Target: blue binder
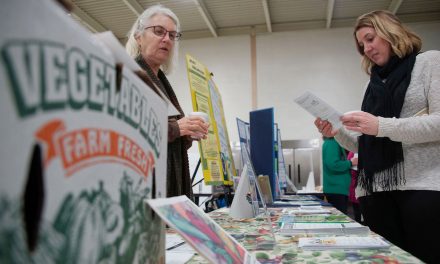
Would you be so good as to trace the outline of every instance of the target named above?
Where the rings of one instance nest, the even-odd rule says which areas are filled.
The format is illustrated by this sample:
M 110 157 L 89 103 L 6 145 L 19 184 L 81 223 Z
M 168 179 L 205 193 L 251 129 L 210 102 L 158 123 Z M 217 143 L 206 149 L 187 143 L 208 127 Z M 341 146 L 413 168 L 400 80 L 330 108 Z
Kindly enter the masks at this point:
M 276 177 L 275 157 L 274 138 L 275 138 L 274 131 L 274 108 L 269 108 L 267 109 L 256 110 L 250 112 L 250 144 L 251 158 L 255 171 L 256 175 L 268 175 L 270 182 L 273 199 L 274 201 L 276 197 L 276 186 L 278 183 Z

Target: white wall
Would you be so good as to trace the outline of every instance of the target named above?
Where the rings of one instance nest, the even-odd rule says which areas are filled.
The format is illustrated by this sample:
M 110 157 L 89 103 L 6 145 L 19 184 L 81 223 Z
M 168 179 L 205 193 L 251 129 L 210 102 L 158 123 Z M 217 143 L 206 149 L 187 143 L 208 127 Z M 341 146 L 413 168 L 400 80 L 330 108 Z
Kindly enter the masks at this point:
M 411 29 L 415 31 L 422 39 L 423 42 L 422 51 L 431 50 L 440 50 L 440 22 L 438 23 L 422 23 L 412 24 L 408 25 Z
M 306 91 L 310 91 L 322 98 L 342 112 L 359 109 L 363 86 L 367 80 L 367 76 L 360 71 L 360 59 L 355 50 L 351 33 L 351 27 L 342 29 L 301 31 L 288 33 L 277 33 L 258 37 L 257 46 L 258 107 L 275 107 L 275 118 L 279 125 L 284 139 L 304 139 L 318 137 L 318 133 L 313 125 L 314 118 L 292 101 Z
M 312 91 L 326 100 L 342 112 L 359 109 L 364 88 L 369 77 L 360 69 L 360 57 L 356 51 L 352 34 L 352 28 L 340 28 L 324 30 L 314 30 L 274 33 L 257 36 L 257 74 L 258 108 L 275 107 L 275 118 L 281 129 L 283 139 L 304 139 L 315 138 L 319 136 L 313 125 L 314 118 L 295 104 L 292 100 L 306 90 Z M 238 141 L 235 117 L 245 120 L 249 120 L 248 114 L 251 110 L 251 99 L 250 36 L 235 36 L 204 39 L 188 40 L 182 40 L 180 44 L 179 69 L 169 77 L 183 108 L 186 113 L 192 110 L 184 54 L 188 52 L 207 66 L 214 74 L 214 79 L 222 95 L 228 129 L 231 141 Z M 440 23 L 411 24 L 410 27 L 422 37 L 424 50 L 435 49 L 440 50 Z

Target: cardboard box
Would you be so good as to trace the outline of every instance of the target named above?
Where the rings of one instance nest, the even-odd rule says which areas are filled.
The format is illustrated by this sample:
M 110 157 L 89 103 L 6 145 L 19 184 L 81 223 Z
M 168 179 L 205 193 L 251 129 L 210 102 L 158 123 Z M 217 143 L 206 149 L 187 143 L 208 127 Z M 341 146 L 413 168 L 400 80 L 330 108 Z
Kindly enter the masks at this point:
M 135 75 L 127 69 L 118 73 L 111 52 L 96 43 L 88 32 L 69 17 L 55 2 L 47 0 L 17 0 L 4 2 L 0 11 L 0 133 L 1 137 L 0 160 L 0 263 L 134 263 L 164 263 L 164 226 L 159 217 L 146 207 L 143 200 L 158 197 L 165 197 L 166 186 L 167 132 L 167 104 Z M 122 74 L 120 85 L 116 80 L 117 74 Z

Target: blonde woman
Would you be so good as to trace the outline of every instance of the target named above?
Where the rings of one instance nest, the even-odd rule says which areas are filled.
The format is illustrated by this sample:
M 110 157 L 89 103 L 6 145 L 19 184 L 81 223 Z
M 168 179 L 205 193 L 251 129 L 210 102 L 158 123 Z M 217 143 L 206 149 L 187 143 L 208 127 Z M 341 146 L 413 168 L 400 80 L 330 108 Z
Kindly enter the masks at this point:
M 360 112 L 344 115 L 341 119 L 345 127 L 339 131 L 333 131 L 329 122 L 318 119 L 314 123 L 324 136 L 333 136 L 346 149 L 359 153 L 358 168 L 358 185 L 356 189 L 356 195 L 359 199 L 362 214 L 366 223 L 370 228 L 398 246 L 408 251 L 425 262 L 436 263 L 440 258 L 437 241 L 440 236 L 440 228 L 437 223 L 440 216 L 440 51 L 428 51 L 420 53 L 422 43 L 420 38 L 401 23 L 395 15 L 387 11 L 374 11 L 358 17 L 354 32 L 356 46 L 363 59 L 362 66 L 370 78 L 363 100 Z M 362 136 L 357 138 L 349 135 L 346 130 L 361 132 Z M 423 236 L 423 244 L 419 241 Z

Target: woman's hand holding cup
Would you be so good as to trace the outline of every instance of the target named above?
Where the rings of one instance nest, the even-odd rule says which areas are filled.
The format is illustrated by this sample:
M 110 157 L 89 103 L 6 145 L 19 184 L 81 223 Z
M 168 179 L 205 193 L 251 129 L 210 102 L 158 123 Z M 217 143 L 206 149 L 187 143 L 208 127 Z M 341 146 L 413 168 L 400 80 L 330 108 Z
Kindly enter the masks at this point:
M 189 117 L 184 117 L 178 120 L 178 124 L 180 129 L 180 132 L 181 136 L 189 135 L 192 139 L 198 140 L 207 138 L 209 124 L 208 121 L 208 116 L 206 113 L 200 112 L 192 112 L 187 116 Z

